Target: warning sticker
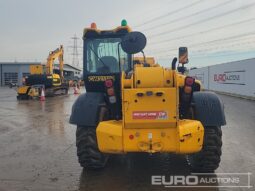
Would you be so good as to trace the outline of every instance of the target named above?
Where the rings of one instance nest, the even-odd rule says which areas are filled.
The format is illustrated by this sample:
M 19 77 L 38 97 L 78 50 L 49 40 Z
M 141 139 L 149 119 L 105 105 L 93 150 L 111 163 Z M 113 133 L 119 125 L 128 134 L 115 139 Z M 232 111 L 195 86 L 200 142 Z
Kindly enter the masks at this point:
M 134 111 L 132 115 L 133 119 L 147 119 L 158 120 L 162 119 L 164 120 L 168 118 L 167 112 L 165 111 Z

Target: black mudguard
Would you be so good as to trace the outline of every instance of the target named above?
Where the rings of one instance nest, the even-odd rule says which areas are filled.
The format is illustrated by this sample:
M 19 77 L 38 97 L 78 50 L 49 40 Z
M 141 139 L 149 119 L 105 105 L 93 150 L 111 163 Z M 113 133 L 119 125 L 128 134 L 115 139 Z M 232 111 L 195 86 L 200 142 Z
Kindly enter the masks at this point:
M 97 126 L 98 122 L 98 116 L 100 109 L 105 102 L 104 99 L 104 94 L 102 93 L 88 92 L 79 96 L 77 100 L 75 102 L 72 107 L 72 111 L 69 122 L 72 124 L 78 125 L 81 126 Z
M 209 92 L 203 91 L 201 92 L 195 92 L 193 93 L 192 104 L 194 108 L 195 114 L 194 112 L 195 118 L 195 119 L 199 120 L 205 126 L 219 126 L 226 125 L 226 123 L 224 111 L 224 106 L 219 97 L 213 92 Z

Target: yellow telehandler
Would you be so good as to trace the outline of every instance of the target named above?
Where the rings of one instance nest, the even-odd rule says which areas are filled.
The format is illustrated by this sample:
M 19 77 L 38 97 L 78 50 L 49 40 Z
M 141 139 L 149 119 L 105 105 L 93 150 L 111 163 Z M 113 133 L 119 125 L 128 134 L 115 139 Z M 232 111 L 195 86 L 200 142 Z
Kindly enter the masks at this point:
M 95 169 L 104 167 L 110 154 L 120 154 L 132 152 L 161 153 L 173 153 L 186 155 L 192 169 L 201 172 L 211 172 L 218 168 L 221 156 L 222 136 L 221 126 L 226 124 L 223 106 L 222 102 L 215 93 L 203 91 L 200 82 L 191 77 L 183 75 L 185 66 L 188 61 L 187 56 L 187 48 L 183 47 L 179 48 L 179 59 L 180 65 L 176 71 L 177 58 L 173 59 L 172 65 L 167 69 L 148 60 L 144 54 L 144 59 L 133 57 L 137 53 L 142 52 L 146 44 L 146 38 L 141 32 L 132 32 L 125 19 L 120 26 L 112 30 L 99 30 L 93 22 L 90 28 L 85 28 L 83 37 L 84 41 L 84 79 L 86 92 L 78 97 L 72 108 L 70 123 L 77 125 L 76 138 L 77 154 L 80 165 L 85 168 Z

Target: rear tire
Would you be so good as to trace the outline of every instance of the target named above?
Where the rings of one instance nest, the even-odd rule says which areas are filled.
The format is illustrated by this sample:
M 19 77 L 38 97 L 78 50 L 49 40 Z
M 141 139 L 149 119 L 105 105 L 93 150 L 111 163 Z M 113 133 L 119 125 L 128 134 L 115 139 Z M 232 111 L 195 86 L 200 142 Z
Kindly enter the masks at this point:
M 188 155 L 188 160 L 191 167 L 193 171 L 198 172 L 208 172 L 206 173 L 213 172 L 218 168 L 221 158 L 222 150 L 221 152 L 222 142 L 222 134 L 221 127 L 213 126 L 208 126 L 210 127 L 205 127 L 204 137 L 204 141 L 202 150 L 199 152 L 194 154 Z
M 92 169 L 99 169 L 104 167 L 108 159 L 107 155 L 100 152 L 97 145 L 96 130 L 96 128 L 94 127 L 77 126 L 76 137 L 77 154 L 80 165 L 85 168 Z

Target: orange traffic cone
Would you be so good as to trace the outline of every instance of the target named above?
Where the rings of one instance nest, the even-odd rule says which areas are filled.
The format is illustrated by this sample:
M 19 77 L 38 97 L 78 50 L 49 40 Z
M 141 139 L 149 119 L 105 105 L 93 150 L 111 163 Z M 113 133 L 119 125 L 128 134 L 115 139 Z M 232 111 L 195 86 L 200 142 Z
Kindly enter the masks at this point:
M 45 95 L 44 88 L 42 88 L 41 92 L 40 101 L 45 101 Z

